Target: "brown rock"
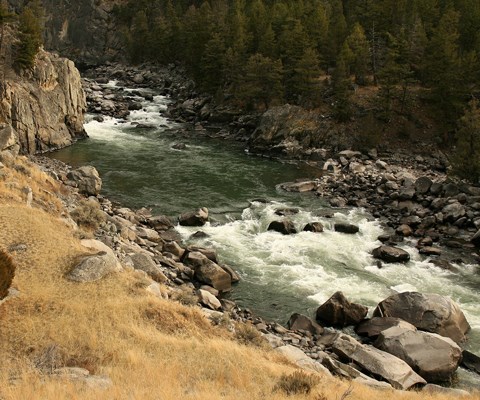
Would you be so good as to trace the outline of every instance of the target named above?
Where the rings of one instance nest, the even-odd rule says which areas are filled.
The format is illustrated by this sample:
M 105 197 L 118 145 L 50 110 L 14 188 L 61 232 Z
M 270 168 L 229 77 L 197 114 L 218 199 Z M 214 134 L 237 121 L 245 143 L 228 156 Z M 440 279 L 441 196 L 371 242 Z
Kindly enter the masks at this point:
M 15 266 L 10 256 L 4 251 L 0 250 L 0 300 L 4 298 L 8 295 L 8 290 L 10 287 L 15 274 Z
M 342 292 L 336 292 L 333 296 L 318 308 L 316 312 L 316 319 L 318 322 L 326 324 L 330 326 L 342 327 L 350 325 L 355 325 L 364 319 L 368 312 L 368 308 L 362 305 L 352 303 L 346 299 Z

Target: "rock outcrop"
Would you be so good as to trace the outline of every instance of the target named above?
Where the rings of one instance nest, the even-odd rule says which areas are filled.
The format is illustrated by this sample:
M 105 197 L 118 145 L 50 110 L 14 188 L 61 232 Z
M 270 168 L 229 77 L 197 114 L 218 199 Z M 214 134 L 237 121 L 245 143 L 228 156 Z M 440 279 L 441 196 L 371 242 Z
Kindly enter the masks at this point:
M 5 89 L 0 106 L 0 111 L 5 122 L 4 130 L 9 131 L 7 147 L 20 145 L 20 152 L 30 154 L 42 152 L 67 146 L 71 144 L 78 138 L 86 137 L 83 125 L 86 108 L 86 100 L 82 87 L 80 75 L 73 62 L 41 50 L 37 56 L 33 73 L 28 77 L 18 77 L 7 79 L 5 85 Z M 19 143 L 10 143 L 15 139 Z

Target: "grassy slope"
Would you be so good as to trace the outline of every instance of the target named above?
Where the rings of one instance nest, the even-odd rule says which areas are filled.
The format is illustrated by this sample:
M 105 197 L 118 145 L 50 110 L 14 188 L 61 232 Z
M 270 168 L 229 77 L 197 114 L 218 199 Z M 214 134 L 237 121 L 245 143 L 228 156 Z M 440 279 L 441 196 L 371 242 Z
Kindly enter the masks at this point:
M 87 252 L 80 245 L 73 232 L 59 217 L 64 210 L 55 196 L 63 190 L 50 178 L 27 165 L 27 173 L 9 170 L 6 181 L 0 184 L 0 248 L 6 248 L 19 243 L 27 244 L 27 251 L 12 253 L 17 269 L 14 285 L 21 294 L 0 306 L 0 396 L 1 400 L 20 399 L 241 399 L 284 399 L 286 394 L 271 391 L 282 374 L 294 372 L 294 368 L 271 351 L 241 345 L 234 341 L 228 331 L 211 325 L 197 310 L 171 301 L 159 299 L 144 292 L 145 279 L 133 272 L 113 275 L 97 283 L 81 284 L 69 282 L 63 277 L 77 257 Z M 107 390 L 90 389 L 81 385 L 49 378 L 48 371 L 60 366 L 79 366 L 87 369 L 93 374 L 110 376 L 114 386 Z M 317 374 L 318 385 L 312 393 L 293 397 L 319 400 L 339 399 L 349 386 L 347 382 Z M 423 394 L 382 391 L 378 392 L 356 384 L 349 399 L 384 400 L 400 398 L 407 400 L 434 398 Z M 25 207 L 21 188 L 28 183 L 34 191 L 33 208 Z M 436 396 L 440 400 L 449 397 Z

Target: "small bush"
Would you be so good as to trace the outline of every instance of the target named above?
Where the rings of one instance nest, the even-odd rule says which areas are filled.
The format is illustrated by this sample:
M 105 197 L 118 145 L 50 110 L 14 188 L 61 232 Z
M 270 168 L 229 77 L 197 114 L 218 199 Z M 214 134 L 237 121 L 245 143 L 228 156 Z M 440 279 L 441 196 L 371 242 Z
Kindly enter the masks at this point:
M 184 305 L 189 306 L 193 306 L 197 305 L 198 301 L 198 299 L 197 295 L 193 293 L 192 289 L 184 286 L 177 291 L 173 293 L 172 292 L 171 298 L 174 300 L 179 302 Z
M 82 227 L 94 230 L 98 229 L 99 226 L 106 221 L 105 213 L 101 210 L 99 205 L 95 200 L 81 200 L 78 205 L 70 214 L 73 220 L 81 227 Z
M 243 344 L 256 346 L 257 347 L 263 347 L 267 348 L 267 341 L 255 327 L 250 324 L 246 323 L 238 323 L 235 328 L 235 339 Z
M 304 394 L 308 394 L 318 383 L 318 378 L 314 376 L 301 371 L 296 371 L 290 375 L 284 374 L 280 377 L 279 382 L 274 386 L 274 391 L 282 391 L 289 395 Z
M 0 300 L 8 295 L 8 290 L 10 287 L 14 277 L 15 273 L 15 266 L 10 256 L 4 251 L 0 250 Z

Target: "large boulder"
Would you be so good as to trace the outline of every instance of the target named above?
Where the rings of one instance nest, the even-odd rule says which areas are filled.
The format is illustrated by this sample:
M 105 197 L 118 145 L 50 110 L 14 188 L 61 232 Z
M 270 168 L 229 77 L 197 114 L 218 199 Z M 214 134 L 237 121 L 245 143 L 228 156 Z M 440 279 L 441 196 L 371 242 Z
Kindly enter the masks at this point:
M 84 166 L 79 168 L 68 173 L 67 177 L 76 183 L 78 188 L 80 192 L 88 196 L 97 196 L 100 192 L 102 185 L 102 181 L 97 170 L 92 166 Z
M 184 264 L 191 266 L 194 270 L 194 277 L 200 282 L 211 286 L 221 292 L 223 292 L 231 290 L 232 278 L 228 272 L 227 272 L 217 264 L 208 258 L 203 254 L 199 252 L 189 252 L 184 260 Z
M 359 232 L 359 227 L 356 225 L 351 224 L 347 223 L 335 223 L 334 226 L 334 230 L 337 232 L 345 233 L 350 234 L 354 234 Z
M 77 282 L 92 282 L 97 281 L 114 272 L 118 272 L 117 259 L 109 253 L 105 251 L 101 251 L 96 254 L 81 257 L 80 259 L 73 268 L 67 275 L 67 279 Z
M 323 327 L 313 321 L 308 317 L 302 314 L 294 313 L 290 318 L 287 324 L 288 329 L 296 331 L 297 330 L 301 330 L 309 332 L 314 335 L 321 335 L 324 331 Z
M 195 211 L 189 212 L 182 214 L 179 218 L 179 224 L 183 226 L 203 226 L 208 221 L 209 213 L 207 208 L 203 207 Z
M 447 297 L 436 294 L 424 294 L 416 292 L 405 292 L 403 293 L 395 294 L 380 302 L 374 311 L 373 316 L 382 317 L 395 317 L 400 318 L 410 323 L 421 330 L 438 334 L 450 338 L 457 343 L 459 343 L 465 340 L 465 334 L 470 328 L 465 316 L 456 303 Z
M 458 202 L 454 202 L 445 206 L 442 210 L 442 212 L 444 216 L 444 220 L 448 222 L 454 222 L 465 215 L 466 214 L 466 210 L 464 206 Z
M 273 221 L 269 224 L 268 229 L 268 230 L 272 230 L 281 233 L 285 235 L 298 233 L 297 232 L 297 231 L 294 224 L 291 220 L 287 219 L 280 221 Z
M 396 247 L 384 245 L 372 250 L 372 256 L 376 258 L 388 263 L 395 263 L 406 262 L 410 260 L 410 256 L 408 252 Z
M 463 366 L 468 369 L 474 371 L 478 374 L 480 374 L 480 357 L 474 354 L 467 350 L 464 350 L 462 354 L 462 366 Z
M 385 351 L 403 360 L 428 382 L 449 381 L 458 367 L 462 357 L 462 351 L 460 347 L 449 338 L 441 336 L 437 334 L 427 332 L 417 331 L 413 326 L 407 327 L 396 326 L 383 331 L 379 335 L 374 345 L 381 350 Z
M 159 283 L 163 283 L 167 281 L 167 279 L 160 267 L 158 266 L 148 254 L 142 253 L 136 253 L 130 256 L 132 262 L 135 269 L 143 271 L 147 274 L 154 280 Z
M 354 362 L 374 376 L 380 377 L 388 382 L 396 389 L 406 390 L 418 384 L 426 384 L 425 380 L 412 370 L 410 366 L 402 360 L 390 354 L 370 346 L 361 344 L 353 338 L 344 334 L 340 334 L 332 345 L 332 350 L 342 359 Z
M 359 304 L 352 303 L 339 291 L 332 295 L 330 299 L 329 299 L 316 310 L 316 320 L 321 323 L 331 326 L 340 327 L 344 327 L 350 325 L 356 325 L 366 317 L 369 308 Z

